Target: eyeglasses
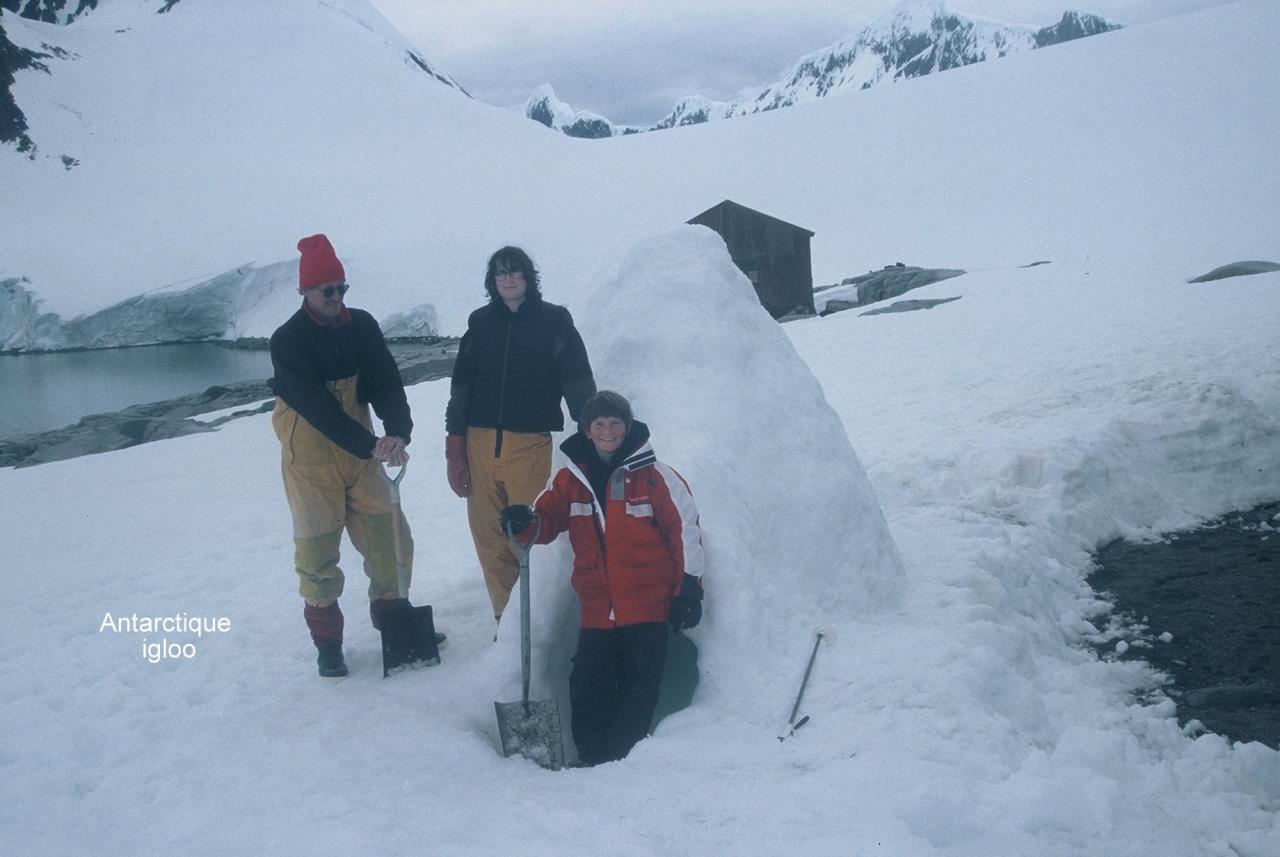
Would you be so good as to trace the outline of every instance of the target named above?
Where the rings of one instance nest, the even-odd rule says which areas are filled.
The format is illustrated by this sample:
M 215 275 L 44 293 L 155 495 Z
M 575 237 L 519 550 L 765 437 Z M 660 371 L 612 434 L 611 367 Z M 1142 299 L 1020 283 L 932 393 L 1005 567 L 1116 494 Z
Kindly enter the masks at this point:
M 349 285 L 344 283 L 333 285 L 324 286 L 320 291 L 326 299 L 331 298 L 336 291 L 339 296 L 344 296 L 349 289 Z
M 524 276 L 523 271 L 518 270 L 516 271 L 500 271 L 495 273 L 495 281 L 500 281 L 523 280 Z

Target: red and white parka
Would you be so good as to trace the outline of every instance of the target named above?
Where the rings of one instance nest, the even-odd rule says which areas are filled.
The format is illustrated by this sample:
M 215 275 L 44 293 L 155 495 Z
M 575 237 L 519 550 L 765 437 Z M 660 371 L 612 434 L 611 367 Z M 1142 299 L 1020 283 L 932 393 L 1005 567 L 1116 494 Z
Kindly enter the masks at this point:
M 706 564 L 697 510 L 686 481 L 672 468 L 658 461 L 648 441 L 648 427 L 635 420 L 617 456 L 620 460 L 605 483 L 605 497 L 597 497 L 587 475 L 596 463 L 595 449 L 587 437 L 577 432 L 560 446 L 572 462 L 557 471 L 534 503 L 541 525 L 537 543 L 549 543 L 567 529 L 575 556 L 571 584 L 579 596 L 582 628 L 607 629 L 639 623 L 667 621 L 671 600 L 681 587 L 684 573 L 701 579 Z

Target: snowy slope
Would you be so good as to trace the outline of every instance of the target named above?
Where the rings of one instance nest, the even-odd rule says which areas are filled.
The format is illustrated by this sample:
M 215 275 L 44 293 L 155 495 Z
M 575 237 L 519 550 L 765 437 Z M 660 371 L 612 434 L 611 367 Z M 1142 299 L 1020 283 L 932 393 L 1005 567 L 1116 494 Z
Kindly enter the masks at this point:
M 517 155 L 528 140 L 538 135 L 427 74 L 410 55 L 411 46 L 362 0 L 182 3 L 160 16 L 147 0 L 113 0 L 67 26 L 41 24 L 5 14 L 9 38 L 33 49 L 52 43 L 68 53 L 45 60 L 51 72 L 22 71 L 14 89 L 39 150 L 34 161 L 10 150 L 0 151 L 2 181 L 25 206 L 5 212 L 5 271 L 31 273 L 31 288 L 65 318 L 155 289 L 190 287 L 248 262 L 264 265 L 297 258 L 293 243 L 304 233 L 326 230 L 332 234 L 354 278 L 361 278 L 363 260 L 388 256 L 382 249 L 409 240 L 419 245 L 446 242 L 433 225 L 481 188 L 455 185 L 450 175 L 473 164 L 490 163 L 481 180 L 501 188 L 516 182 Z M 438 281 L 427 268 L 400 275 L 403 294 Z M 369 287 L 371 310 L 406 309 L 421 301 L 390 302 Z M 378 249 L 342 236 L 360 232 L 366 240 L 387 234 L 387 220 L 401 223 Z M 447 129 L 461 127 L 496 142 L 477 151 L 470 137 Z M 386 278 L 382 263 L 363 282 Z M 66 170 L 63 154 L 79 162 Z
M 295 0 L 237 4 L 234 17 L 184 2 L 162 16 L 123 0 L 60 28 L 4 17 L 14 41 L 60 44 L 75 55 L 51 72 L 19 71 L 15 89 L 45 159 L 0 150 L 0 180 L 25 206 L 4 214 L 1 277 L 29 277 L 29 288 L 65 318 L 164 286 L 188 287 L 251 261 L 263 266 L 294 259 L 297 237 L 324 229 L 333 238 L 355 286 L 351 301 L 380 316 L 430 302 L 444 332 L 457 333 L 478 297 L 484 259 L 504 242 L 522 243 L 545 270 L 549 295 L 569 303 L 592 288 L 592 271 L 640 234 L 677 224 L 725 197 L 813 229 L 814 282 L 833 282 L 892 261 L 975 270 L 1040 260 L 1087 260 L 1189 276 L 1235 259 L 1274 258 L 1280 171 L 1270 145 L 1280 131 L 1267 35 L 1280 16 L 1275 4 L 1253 0 L 867 91 L 855 99 L 826 99 L 737 121 L 603 141 L 574 141 L 474 101 L 420 72 L 401 50 L 345 13 L 350 4 Z M 237 327 L 250 335 L 269 333 L 276 321 L 264 314 Z M 68 172 L 56 155 L 80 159 Z

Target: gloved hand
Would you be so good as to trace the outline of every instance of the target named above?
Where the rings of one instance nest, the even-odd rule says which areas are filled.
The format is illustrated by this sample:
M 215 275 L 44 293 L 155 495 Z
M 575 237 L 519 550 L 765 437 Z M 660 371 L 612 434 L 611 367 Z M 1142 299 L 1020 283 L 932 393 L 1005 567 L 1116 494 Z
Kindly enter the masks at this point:
M 685 573 L 680 591 L 673 599 L 670 606 L 669 622 L 677 631 L 695 627 L 701 619 L 702 609 L 703 590 L 700 578 Z
M 535 513 L 532 507 L 528 505 L 509 505 L 501 510 L 499 518 L 499 525 L 503 532 L 518 535 L 524 532 L 533 522 Z
M 471 481 L 466 446 L 466 437 L 462 435 L 446 435 L 446 446 L 447 474 L 449 484 L 454 493 L 462 499 L 470 495 Z

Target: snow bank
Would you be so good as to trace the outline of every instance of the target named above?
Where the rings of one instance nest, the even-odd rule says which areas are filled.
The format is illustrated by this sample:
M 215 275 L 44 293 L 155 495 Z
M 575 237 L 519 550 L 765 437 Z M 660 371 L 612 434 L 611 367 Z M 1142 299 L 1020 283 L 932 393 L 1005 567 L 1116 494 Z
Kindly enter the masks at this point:
M 41 311 L 42 302 L 29 287 L 29 282 L 19 278 L 0 279 L 0 351 L 19 351 L 39 347 L 55 347 L 41 344 L 60 342 L 61 319 L 55 314 Z
M 112 305 L 90 314 L 64 321 L 55 313 L 39 313 L 41 302 L 32 291 L 11 280 L 0 284 L 0 350 L 35 351 L 87 348 L 105 348 L 220 339 L 235 339 L 292 313 L 297 305 L 297 261 L 287 261 L 264 266 L 242 265 L 192 286 L 177 286 L 153 290 Z
M 33 291 L 14 280 L 0 281 L 0 350 L 29 351 L 105 348 L 260 336 L 268 334 L 297 309 L 300 301 L 297 291 L 297 259 L 261 266 L 247 263 L 191 286 L 182 285 L 154 290 L 90 314 L 64 321 L 57 314 L 39 312 L 42 304 Z M 437 334 L 437 317 L 433 304 L 421 304 L 404 313 L 391 313 L 383 325 L 385 336 L 431 336 Z M 352 285 L 371 289 L 370 297 L 377 301 L 376 277 L 369 277 L 357 259 L 350 265 Z M 363 307 L 361 291 L 354 305 Z
M 877 692 L 899 723 L 883 723 L 844 688 L 832 691 L 866 732 L 894 732 L 914 718 L 899 706 L 914 703 L 930 712 L 916 723 L 917 758 L 942 758 L 948 770 L 931 786 L 913 786 L 908 774 L 892 779 L 920 800 L 894 812 L 939 851 L 982 841 L 1005 853 L 1075 853 L 1091 840 L 1119 853 L 1218 854 L 1224 840 L 1241 853 L 1268 854 L 1279 840 L 1280 754 L 1257 744 L 1233 746 L 1214 734 L 1194 738 L 1179 731 L 1172 703 L 1155 693 L 1158 678 L 1131 663 L 1094 660 L 1083 645 L 1098 638 L 1102 603 L 1087 583 L 1093 549 L 1119 535 L 1145 539 L 1278 496 L 1280 483 L 1280 351 L 1269 328 L 1280 307 L 1273 274 L 1238 282 L 1229 293 L 1202 290 L 1172 277 L 1136 281 L 1122 271 L 1055 266 L 979 273 L 919 290 L 931 299 L 961 289 L 966 297 L 940 314 L 857 317 L 847 313 L 785 327 L 856 438 L 913 585 L 908 592 L 908 616 L 919 608 L 934 617 L 928 628 L 907 619 L 886 639 L 870 635 L 862 644 L 864 660 L 879 664 Z M 972 805 L 956 805 L 954 794 L 974 788 Z M 1031 850 L 1007 844 L 1025 837 L 1042 838 Z M 1212 797 L 1195 784 L 1211 781 L 1224 790 Z M 892 371 L 850 373 L 849 367 L 875 365 Z

